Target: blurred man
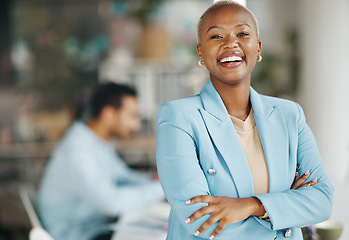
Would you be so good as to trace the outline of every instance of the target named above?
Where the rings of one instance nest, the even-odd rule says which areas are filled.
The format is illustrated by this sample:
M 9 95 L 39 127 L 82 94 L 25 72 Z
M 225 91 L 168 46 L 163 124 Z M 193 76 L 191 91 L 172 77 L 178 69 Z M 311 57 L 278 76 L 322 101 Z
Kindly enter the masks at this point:
M 108 216 L 117 216 L 128 210 L 144 207 L 165 199 L 158 180 L 153 180 L 147 175 L 132 170 L 125 165 L 117 154 L 113 145 L 108 142 L 114 136 L 123 139 L 129 139 L 135 131 L 140 128 L 140 122 L 138 116 L 138 104 L 135 91 L 129 87 L 110 83 L 99 87 L 92 98 L 90 109 L 90 116 L 85 122 L 77 121 L 72 125 L 54 151 L 43 177 L 39 191 L 38 200 L 38 210 L 45 229 L 57 240 L 91 240 L 110 239 L 112 233 L 107 220 Z

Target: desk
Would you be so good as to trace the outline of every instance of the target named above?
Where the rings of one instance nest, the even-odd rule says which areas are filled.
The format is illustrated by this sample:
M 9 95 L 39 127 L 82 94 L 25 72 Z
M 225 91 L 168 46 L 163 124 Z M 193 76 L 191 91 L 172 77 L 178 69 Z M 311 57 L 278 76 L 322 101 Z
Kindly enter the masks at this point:
M 165 240 L 167 233 L 167 221 L 170 210 L 170 207 L 168 203 L 162 202 L 142 211 L 136 211 L 128 213 L 121 217 L 120 221 L 115 228 L 116 232 L 113 236 L 111 240 Z

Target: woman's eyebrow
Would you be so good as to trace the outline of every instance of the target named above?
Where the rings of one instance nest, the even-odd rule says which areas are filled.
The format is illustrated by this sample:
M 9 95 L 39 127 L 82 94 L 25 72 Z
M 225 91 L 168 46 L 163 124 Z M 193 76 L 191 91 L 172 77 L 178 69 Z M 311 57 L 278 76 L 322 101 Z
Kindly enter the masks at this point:
M 242 24 L 238 24 L 236 27 L 246 26 L 250 28 L 252 27 L 248 24 L 246 23 L 240 23 Z
M 213 29 L 214 28 L 223 28 L 220 26 L 215 26 L 217 25 L 209 27 L 206 33 L 210 31 L 209 30 Z
M 239 27 L 246 26 L 250 28 L 252 27 L 248 24 L 246 23 L 239 23 L 241 24 L 237 24 L 236 27 Z M 209 27 L 206 33 L 210 31 L 211 29 L 218 28 L 222 28 L 224 27 L 217 25 L 219 26 L 215 25 L 210 27 Z

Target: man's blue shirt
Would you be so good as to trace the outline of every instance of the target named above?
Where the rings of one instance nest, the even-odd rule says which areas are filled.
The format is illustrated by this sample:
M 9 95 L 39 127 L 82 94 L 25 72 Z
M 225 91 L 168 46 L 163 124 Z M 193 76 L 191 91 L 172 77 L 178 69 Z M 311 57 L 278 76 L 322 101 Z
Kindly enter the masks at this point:
M 44 227 L 56 240 L 88 240 L 104 231 L 108 231 L 110 227 L 106 220 L 106 216 L 117 216 L 127 211 L 137 208 L 141 208 L 164 199 L 163 193 L 159 182 L 152 181 L 147 174 L 142 174 L 131 169 L 122 161 L 116 152 L 114 146 L 98 137 L 85 123 L 78 121 L 72 125 L 54 151 L 43 176 L 38 195 L 38 212 Z

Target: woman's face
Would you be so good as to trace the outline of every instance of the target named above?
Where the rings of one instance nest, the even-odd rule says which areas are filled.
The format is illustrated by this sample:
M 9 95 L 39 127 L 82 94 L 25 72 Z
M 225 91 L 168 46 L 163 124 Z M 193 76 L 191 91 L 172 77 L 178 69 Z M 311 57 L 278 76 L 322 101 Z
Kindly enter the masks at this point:
M 200 42 L 197 48 L 198 55 L 204 62 L 210 74 L 211 82 L 219 81 L 226 84 L 235 85 L 240 83 L 245 80 L 250 82 L 251 72 L 255 65 L 258 56 L 261 50 L 261 43 L 258 39 L 257 30 L 252 17 L 249 13 L 242 9 L 230 6 L 224 6 L 210 13 L 204 18 L 200 33 Z

